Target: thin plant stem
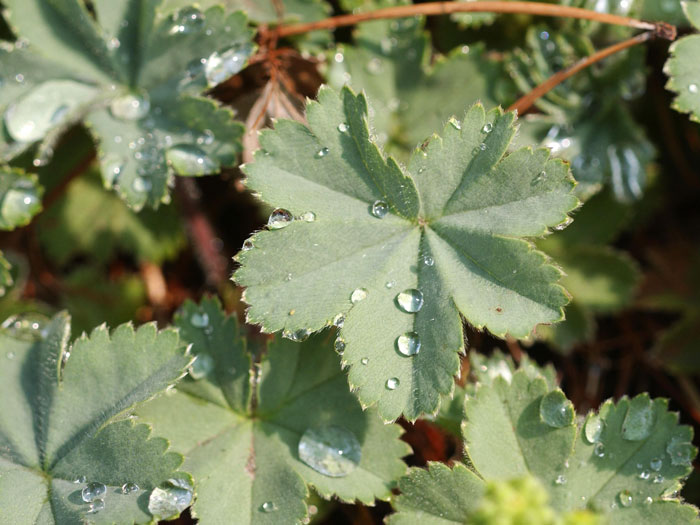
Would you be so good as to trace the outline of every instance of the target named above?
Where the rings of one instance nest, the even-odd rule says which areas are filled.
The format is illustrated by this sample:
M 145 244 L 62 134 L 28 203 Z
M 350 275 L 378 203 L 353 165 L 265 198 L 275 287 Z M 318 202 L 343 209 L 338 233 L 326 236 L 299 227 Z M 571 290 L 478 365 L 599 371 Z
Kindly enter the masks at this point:
M 665 37 L 668 33 L 670 26 L 643 21 L 637 19 L 580 8 L 538 2 L 518 1 L 501 1 L 447 2 L 434 2 L 385 8 L 359 13 L 336 16 L 313 22 L 278 26 L 275 31 L 280 38 L 325 29 L 332 29 L 372 20 L 402 18 L 424 15 L 442 15 L 465 12 L 480 12 L 503 13 L 584 19 L 608 24 L 624 26 L 651 31 Z M 675 27 L 672 32 L 675 38 Z
M 571 66 L 556 73 L 544 82 L 533 89 L 509 107 L 507 111 L 516 111 L 521 115 L 525 113 L 538 99 L 572 76 L 595 63 L 612 55 L 621 51 L 650 40 L 656 34 L 651 31 L 647 31 L 631 38 L 608 47 L 599 51 L 588 57 L 582 59 Z

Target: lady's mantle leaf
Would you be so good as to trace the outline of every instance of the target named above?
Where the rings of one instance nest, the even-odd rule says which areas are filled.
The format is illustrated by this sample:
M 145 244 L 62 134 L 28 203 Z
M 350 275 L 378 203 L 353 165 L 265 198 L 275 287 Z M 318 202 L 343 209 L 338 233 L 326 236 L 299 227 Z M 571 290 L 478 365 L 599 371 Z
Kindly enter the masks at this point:
M 8 288 L 14 284 L 14 280 L 11 273 L 11 268 L 10 264 L 0 250 L 0 297 L 4 296 Z
M 542 377 L 528 377 L 527 371 L 517 371 L 509 382 L 502 377 L 478 387 L 475 395 L 466 397 L 466 418 L 463 424 L 466 452 L 473 471 L 459 465 L 452 471 L 442 466 L 433 465 L 426 471 L 415 469 L 399 485 L 404 494 L 396 500 L 397 513 L 389 523 L 411 523 L 411 517 L 436 514 L 436 509 L 446 509 L 443 522 L 436 517 L 426 523 L 478 523 L 487 498 L 481 496 L 497 483 L 504 492 L 504 482 L 511 485 L 535 477 L 545 490 L 552 509 L 570 517 L 582 518 L 587 511 L 602 515 L 609 523 L 622 524 L 689 523 L 697 521 L 697 509 L 680 501 L 677 496 L 681 479 L 689 474 L 696 449 L 691 445 L 692 431 L 688 426 L 678 426 L 677 415 L 668 412 L 666 400 L 652 400 L 645 394 L 632 399 L 623 398 L 616 404 L 611 401 L 604 403 L 598 413 L 589 413 L 580 427 L 575 423 L 573 408 L 560 390 L 552 390 Z M 502 498 L 501 516 L 513 510 L 513 501 Z M 471 494 L 470 498 L 452 498 L 451 494 L 463 491 Z M 453 503 L 445 504 L 443 497 L 450 497 Z M 529 521 L 524 522 L 562 523 L 557 521 Z
M 515 131 L 514 116 L 495 110 L 487 114 L 481 105 L 472 106 L 461 123 L 452 120 L 444 129 L 442 138 L 435 137 L 421 150 L 415 151 L 406 169 L 384 156 L 369 138 L 366 99 L 345 87 L 339 94 L 325 87 L 307 108 L 308 127 L 284 120 L 260 137 L 263 150 L 256 155 L 256 162 L 246 167 L 249 187 L 267 202 L 285 209 L 272 215 L 271 230 L 257 233 L 237 257 L 242 267 L 235 273 L 236 282 L 247 287 L 248 319 L 269 331 L 320 330 L 343 316 L 347 317 L 339 335 L 345 344 L 344 363 L 351 366 L 350 382 L 364 405 L 378 404 L 383 419 L 392 420 L 403 414 L 410 419 L 437 409 L 440 394 L 450 392 L 463 346 L 461 312 L 471 324 L 499 335 L 527 336 L 536 324 L 560 321 L 567 296 L 556 283 L 561 273 L 521 237 L 545 235 L 549 227 L 563 224 L 578 201 L 571 193 L 574 184 L 564 163 L 548 159 L 548 151 L 524 149 L 504 155 Z
M 19 170 L 7 167 L 0 167 L 0 230 L 11 230 L 19 226 L 23 226 L 29 223 L 32 217 L 41 210 L 41 196 L 44 190 L 39 184 L 37 177 L 33 175 L 28 175 Z
M 189 7 L 166 16 L 157 12 L 158 0 L 137 3 L 100 0 L 94 2 L 97 23 L 78 0 L 12 0 L 8 3 L 9 21 L 24 43 L 2 49 L 3 77 L 15 79 L 5 83 L 0 93 L 0 107 L 4 122 L 4 143 L 0 143 L 0 154 L 9 158 L 43 139 L 37 164 L 42 162 L 62 131 L 70 124 L 84 120 L 98 141 L 104 184 L 115 189 L 136 210 L 148 204 L 154 207 L 168 198 L 167 185 L 173 174 L 200 175 L 217 172 L 221 165 L 233 163 L 240 148 L 241 125 L 232 121 L 232 113 L 220 107 L 212 100 L 196 96 L 203 90 L 224 80 L 241 69 L 252 52 L 251 33 L 243 13 L 226 14 L 222 7 L 213 7 L 205 12 Z
M 407 446 L 399 440 L 400 428 L 395 425 L 384 425 L 374 411 L 364 411 L 348 391 L 335 354 L 318 337 L 300 344 L 281 339 L 269 344 L 264 362 L 251 370 L 251 359 L 235 319 L 225 315 L 215 300 L 204 300 L 200 306 L 187 302 L 175 320 L 183 337 L 190 342 L 197 357 L 191 369 L 190 378 L 181 383 L 174 394 L 156 399 L 139 410 L 140 418 L 153 423 L 157 432 L 167 432 L 174 447 L 186 454 L 186 467 L 196 478 L 198 496 L 193 511 L 202 523 L 273 524 L 277 525 L 299 523 L 307 514 L 304 502 L 310 484 L 324 498 L 334 495 L 344 501 L 358 500 L 370 505 L 376 498 L 387 499 L 396 479 L 406 471 L 400 458 L 408 453 Z M 255 386 L 251 392 L 251 375 Z
M 110 334 L 104 326 L 96 328 L 89 337 L 84 335 L 69 347 L 69 316 L 59 313 L 48 325 L 15 323 L 0 331 L 0 346 L 3 362 L 0 368 L 0 398 L 4 402 L 0 414 L 0 523 L 102 523 L 150 522 L 149 492 L 174 475 L 187 482 L 187 476 L 176 472 L 183 459 L 178 454 L 167 452 L 168 444 L 165 440 L 151 437 L 147 425 L 137 425 L 124 416 L 138 403 L 153 397 L 179 378 L 191 360 L 173 330 L 158 333 L 153 325 L 145 325 L 136 331 L 129 325 L 121 325 Z M 92 504 L 82 494 L 91 488 L 89 484 L 101 485 Z
M 671 56 L 666 63 L 664 71 L 670 77 L 666 87 L 677 94 L 673 107 L 680 112 L 689 113 L 692 120 L 700 121 L 700 69 L 697 58 L 700 53 L 700 35 L 694 34 L 680 39 L 672 44 L 670 51 Z M 700 29 L 700 2 L 685 2 L 683 5 L 686 15 L 695 29 Z

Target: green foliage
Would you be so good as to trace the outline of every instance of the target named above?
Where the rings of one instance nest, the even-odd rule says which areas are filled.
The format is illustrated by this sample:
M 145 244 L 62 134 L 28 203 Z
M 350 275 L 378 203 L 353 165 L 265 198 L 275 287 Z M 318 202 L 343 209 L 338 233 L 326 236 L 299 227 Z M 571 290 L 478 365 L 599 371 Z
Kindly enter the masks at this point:
M 34 215 L 41 211 L 41 198 L 43 191 L 35 175 L 26 174 L 21 170 L 5 167 L 0 167 L 0 230 L 9 230 L 28 224 Z
M 12 286 L 15 283 L 11 274 L 11 268 L 10 264 L 0 250 L 0 297 L 4 296 L 7 290 L 7 288 Z
M 0 331 L 3 365 L 0 369 L 0 398 L 4 401 L 0 419 L 0 518 L 3 523 L 81 523 L 86 520 L 96 523 L 150 522 L 149 493 L 170 478 L 192 483 L 187 475 L 176 472 L 182 460 L 180 455 L 167 451 L 168 443 L 163 439 L 151 437 L 148 426 L 134 423 L 129 414 L 137 404 L 153 397 L 179 378 L 191 361 L 174 330 L 157 332 L 154 325 L 146 325 L 135 331 L 131 325 L 122 325 L 110 333 L 104 325 L 69 345 L 70 318 L 64 312 L 54 317 L 48 324 L 15 322 Z M 138 484 L 138 490 L 121 490 L 126 483 Z
M 42 140 L 36 163 L 43 163 L 63 130 L 75 122 L 84 121 L 98 142 L 104 185 L 115 189 L 136 210 L 147 204 L 154 207 L 169 198 L 167 189 L 173 174 L 200 175 L 219 171 L 221 165 L 232 165 L 240 148 L 241 125 L 232 120 L 232 113 L 210 99 L 199 97 L 199 92 L 224 80 L 242 68 L 254 48 L 245 16 L 240 13 L 226 14 L 222 7 L 213 7 L 204 12 L 189 7 L 169 14 L 158 10 L 158 0 L 150 0 L 137 9 L 129 3 L 101 0 L 94 3 L 97 23 L 78 0 L 59 2 L 13 0 L 8 3 L 10 23 L 22 40 L 2 51 L 2 77 L 16 79 L 4 84 L 0 94 L 0 108 L 4 113 L 5 132 L 0 149 L 6 159 Z
M 385 159 L 369 137 L 366 100 L 346 88 L 339 94 L 327 88 L 307 108 L 308 127 L 281 120 L 273 131 L 263 133 L 255 163 L 245 167 L 250 189 L 260 194 L 263 200 L 284 209 L 271 216 L 271 230 L 258 233 L 251 240 L 253 248 L 237 255 L 241 266 L 233 277 L 246 288 L 245 299 L 251 306 L 247 318 L 267 331 L 319 330 L 331 324 L 336 316 L 347 316 L 339 335 L 346 345 L 343 361 L 350 366 L 350 382 L 364 405 L 378 404 L 381 416 L 390 421 L 402 414 L 411 419 L 436 410 L 440 394 L 450 392 L 463 345 L 460 312 L 475 326 L 499 335 L 526 336 L 537 323 L 559 321 L 568 298 L 556 282 L 561 274 L 521 237 L 547 234 L 547 227 L 561 225 L 578 202 L 571 194 L 573 183 L 563 162 L 548 160 L 548 151 L 523 149 L 504 156 L 514 132 L 514 115 L 473 105 L 461 123 L 452 119 L 442 134 L 414 152 L 405 171 L 391 158 Z M 402 306 L 402 293 L 414 296 L 410 304 Z M 285 253 L 283 265 L 269 255 Z
M 408 453 L 407 446 L 397 439 L 402 431 L 395 425 L 384 425 L 373 410 L 364 411 L 347 389 L 335 355 L 326 340 L 316 337 L 300 344 L 282 338 L 269 343 L 260 362 L 253 367 L 246 342 L 235 319 L 225 315 L 217 301 L 205 300 L 199 305 L 186 302 L 174 323 L 197 357 L 190 370 L 190 377 L 179 384 L 176 392 L 153 401 L 138 411 L 141 419 L 152 422 L 156 431 L 170 437 L 174 448 L 186 454 L 185 468 L 195 476 L 197 497 L 193 512 L 203 523 L 226 522 L 264 524 L 298 523 L 308 514 L 304 501 L 310 485 L 323 497 L 335 496 L 343 501 L 357 500 L 371 505 L 375 498 L 387 499 L 396 479 L 406 471 L 400 458 Z
M 572 406 L 560 390 L 554 390 L 543 377 L 536 377 L 520 369 L 509 379 L 501 375 L 477 386 L 475 394 L 467 396 L 463 428 L 469 468 L 459 465 L 452 470 L 440 465 L 431 465 L 428 470 L 414 469 L 399 484 L 403 494 L 394 502 L 398 512 L 389 523 L 415 523 L 419 517 L 423 523 L 602 523 L 590 513 L 600 514 L 608 523 L 688 523 L 697 521 L 697 510 L 677 498 L 680 480 L 689 474 L 696 449 L 691 445 L 692 429 L 678 425 L 676 414 L 668 412 L 665 399 L 652 400 L 646 395 L 605 402 L 596 413 L 590 412 L 580 424 L 576 422 Z M 536 521 L 516 521 L 537 512 Z M 489 521 L 499 516 L 506 521 Z
M 693 34 L 684 37 L 673 43 L 670 49 L 670 57 L 665 66 L 665 73 L 670 77 L 666 87 L 677 94 L 673 107 L 680 112 L 689 113 L 692 120 L 700 121 L 700 68 L 698 68 L 697 57 L 700 52 L 700 35 Z M 683 8 L 693 28 L 700 29 L 700 2 L 683 2 Z

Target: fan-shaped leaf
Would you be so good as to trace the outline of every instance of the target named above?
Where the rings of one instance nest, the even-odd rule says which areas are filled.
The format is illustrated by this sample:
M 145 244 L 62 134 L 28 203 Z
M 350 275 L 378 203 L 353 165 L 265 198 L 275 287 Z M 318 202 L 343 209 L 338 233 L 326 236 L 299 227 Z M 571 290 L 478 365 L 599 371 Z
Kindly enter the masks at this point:
M 172 438 L 173 447 L 186 453 L 186 467 L 196 477 L 198 498 L 193 511 L 202 522 L 218 522 L 286 524 L 299 523 L 307 514 L 304 499 L 311 484 L 325 499 L 333 495 L 344 501 L 358 500 L 370 505 L 376 498 L 387 499 L 395 480 L 406 470 L 400 457 L 408 453 L 406 445 L 399 441 L 400 429 L 395 425 L 384 425 L 374 411 L 363 411 L 348 390 L 334 353 L 318 337 L 299 344 L 286 340 L 278 340 L 269 344 L 266 358 L 254 369 L 235 320 L 225 315 L 215 300 L 204 300 L 200 306 L 187 302 L 175 321 L 185 339 L 191 342 L 197 357 L 190 373 L 191 378 L 181 383 L 175 394 L 156 399 L 138 412 L 142 418 L 153 423 L 156 431 L 165 432 Z M 251 373 L 256 386 L 251 390 Z
M 4 523 L 81 523 L 87 520 L 96 523 L 150 522 L 149 491 L 176 475 L 187 481 L 187 476 L 175 472 L 183 460 L 180 455 L 168 451 L 166 440 L 149 437 L 150 429 L 125 417 L 136 404 L 151 398 L 179 378 L 190 360 L 173 330 L 158 333 L 154 325 L 145 325 L 136 331 L 129 325 L 121 325 L 110 334 L 104 326 L 95 329 L 89 337 L 84 335 L 69 347 L 69 317 L 59 313 L 46 327 L 38 323 L 14 323 L 0 331 L 0 346 L 3 362 L 0 372 L 0 397 L 4 402 L 0 415 L 0 521 Z M 139 490 L 121 490 L 125 483 L 135 483 Z
M 698 66 L 697 57 L 700 52 L 700 35 L 693 34 L 682 38 L 673 43 L 670 49 L 670 57 L 665 65 L 664 71 L 670 77 L 666 87 L 677 94 L 673 106 L 678 112 L 689 113 L 692 120 L 700 121 L 700 70 Z M 684 2 L 683 7 L 688 18 L 695 29 L 700 29 L 700 2 Z

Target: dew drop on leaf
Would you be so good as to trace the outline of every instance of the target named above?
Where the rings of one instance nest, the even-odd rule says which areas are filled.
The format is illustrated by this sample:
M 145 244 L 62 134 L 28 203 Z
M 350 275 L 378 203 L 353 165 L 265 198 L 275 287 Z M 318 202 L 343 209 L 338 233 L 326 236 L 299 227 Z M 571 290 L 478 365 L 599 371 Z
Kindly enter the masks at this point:
M 338 337 L 335 341 L 334 344 L 334 348 L 336 352 L 339 355 L 343 355 L 346 346 L 345 342 L 342 338 Z
M 127 482 L 122 485 L 121 490 L 122 494 L 128 494 L 136 492 L 139 490 L 139 486 L 135 483 L 131 482 Z
M 659 472 L 663 465 L 663 463 L 662 459 L 658 458 L 653 458 L 650 462 L 650 468 L 654 471 Z
M 407 289 L 397 295 L 396 300 L 399 306 L 404 312 L 411 313 L 415 313 L 421 310 L 424 302 L 423 293 L 417 289 Z
M 429 266 L 429 267 L 434 265 L 434 259 L 430 256 L 427 255 L 422 257 L 422 261 L 424 265 Z
M 190 318 L 190 323 L 194 326 L 198 328 L 202 328 L 206 327 L 209 323 L 209 315 L 205 312 L 194 312 Z
M 356 304 L 366 298 L 368 294 L 367 290 L 363 288 L 356 288 L 352 293 L 350 297 L 351 303 Z
M 86 476 L 82 475 L 80 476 L 79 476 L 72 482 L 75 484 L 81 484 L 86 482 Z
M 224 50 L 212 53 L 207 59 L 204 69 L 205 76 L 209 87 L 216 86 L 239 72 L 244 66 L 253 49 L 249 43 L 235 45 Z
M 567 480 L 565 476 L 561 474 L 557 476 L 557 477 L 555 480 L 555 484 L 560 485 L 561 485 L 565 484 Z
M 388 390 L 394 390 L 399 386 L 400 382 L 398 378 L 392 377 L 394 378 L 390 378 L 387 380 L 385 385 Z
M 560 390 L 555 390 L 545 395 L 540 402 L 540 418 L 548 425 L 555 428 L 561 428 L 572 424 L 574 416 L 573 408 L 571 403 Z
M 105 183 L 111 186 L 115 184 L 118 178 L 121 173 L 126 162 L 123 157 L 115 153 L 109 153 L 102 159 L 103 173 L 103 178 L 105 179 Z
M 589 444 L 594 444 L 599 442 L 604 428 L 604 423 L 598 414 L 593 414 L 588 417 L 585 423 L 584 428 L 584 434 Z
M 482 131 L 485 133 L 490 133 L 493 129 L 493 124 L 490 122 L 488 122 L 483 126 Z
M 604 443 L 596 443 L 595 447 L 594 448 L 594 453 L 597 457 L 602 458 L 605 456 L 605 448 L 603 444 Z
M 141 119 L 147 115 L 150 109 L 150 101 L 146 92 L 130 93 L 118 97 L 112 100 L 110 104 L 110 111 L 116 119 L 132 121 Z
M 389 210 L 389 206 L 385 201 L 381 200 L 377 200 L 372 204 L 371 211 L 372 215 L 378 218 L 384 218 L 387 214 Z
M 105 505 L 104 500 L 100 499 L 96 499 L 91 502 L 88 511 L 89 514 L 94 514 L 104 509 Z
M 189 482 L 183 479 L 175 478 L 171 478 L 167 482 L 156 488 L 152 491 L 149 497 L 148 510 L 154 516 L 162 519 L 166 519 L 177 515 L 191 505 L 193 494 L 193 489 Z
M 189 374 L 192 379 L 199 380 L 209 375 L 213 370 L 215 366 L 215 363 L 213 359 L 209 354 L 201 353 L 196 356 L 189 369 Z
M 638 396 L 630 401 L 630 404 L 622 426 L 622 436 L 625 440 L 632 441 L 639 441 L 647 438 L 651 433 L 655 420 L 655 411 L 651 400 L 645 396 Z
M 367 365 L 369 361 L 369 358 L 365 357 L 363 357 L 360 361 L 362 365 Z
M 488 148 L 487 147 L 486 143 L 481 143 L 479 146 L 479 150 L 484 151 Z
M 395 281 L 388 281 L 387 283 L 386 281 L 385 287 L 388 289 L 390 289 L 394 287 L 396 283 Z
M 277 506 L 271 501 L 266 501 L 261 505 L 260 510 L 263 512 L 268 513 L 273 512 L 277 510 Z
M 399 336 L 396 341 L 397 347 L 400 353 L 405 356 L 413 356 L 419 353 L 421 346 L 420 336 L 415 332 L 408 332 Z
M 315 213 L 311 211 L 307 211 L 307 212 L 302 213 L 298 218 L 303 221 L 308 222 L 314 222 L 316 219 L 316 215 Z
M 329 148 L 325 147 L 323 147 L 315 154 L 315 158 L 319 158 L 317 159 L 323 158 L 327 156 L 329 152 Z
M 205 17 L 197 8 L 185 8 L 172 15 L 173 26 L 168 30 L 171 35 L 192 33 L 200 30 L 205 22 Z
M 307 465 L 318 472 L 330 477 L 344 477 L 354 471 L 360 462 L 361 456 L 361 446 L 355 434 L 341 426 L 333 425 L 323 425 L 316 427 L 312 427 L 306 430 L 299 441 L 298 448 L 299 458 Z
M 283 228 L 287 226 L 293 221 L 293 217 L 291 213 L 284 209 L 278 208 L 273 211 L 269 217 L 267 225 L 271 229 L 279 229 Z
M 671 459 L 671 463 L 675 466 L 689 466 L 695 453 L 694 447 L 685 438 L 679 437 L 672 437 L 667 445 L 666 450 Z
M 6 355 L 7 359 L 12 360 L 16 357 L 15 353 L 11 351 L 8 351 Z
M 295 342 L 301 342 L 307 339 L 311 332 L 307 329 L 302 328 L 297 330 L 284 330 L 281 335 L 286 338 Z
M 333 320 L 333 325 L 338 328 L 342 328 L 344 324 L 345 318 L 345 317 L 342 313 L 337 315 L 336 315 L 334 319 Z
M 104 484 L 96 482 L 91 482 L 84 487 L 81 492 L 81 496 L 83 501 L 88 503 L 92 502 L 97 499 L 101 499 L 105 495 L 106 491 L 106 487 Z
M 49 321 L 48 317 L 41 314 L 33 313 L 25 313 L 9 317 L 0 325 L 0 329 L 2 329 L 12 337 L 26 341 L 39 341 L 45 338 L 47 334 L 46 327 Z
M 348 132 L 349 128 L 349 126 L 345 123 L 340 123 L 337 128 L 339 132 L 344 133 Z
M 650 472 L 646 470 L 644 470 L 640 472 L 639 477 L 640 479 L 647 480 L 650 478 Z
M 688 88 L 689 92 L 695 94 L 699 92 L 699 88 L 697 84 L 693 83 L 688 86 Z
M 152 187 L 151 181 L 142 177 L 138 177 L 133 180 L 132 186 L 133 190 L 139 193 L 145 193 L 149 191 Z
M 219 165 L 212 159 L 207 154 L 203 149 L 191 144 L 179 144 L 169 148 L 165 153 L 165 157 L 168 164 L 178 175 L 202 175 L 214 173 L 219 171 Z
M 620 502 L 620 504 L 624 507 L 629 507 L 632 505 L 633 501 L 633 497 L 629 490 L 623 490 L 618 494 L 618 498 Z
M 243 244 L 242 246 L 242 250 L 244 251 L 248 251 L 254 248 L 254 245 L 251 239 L 246 239 Z

